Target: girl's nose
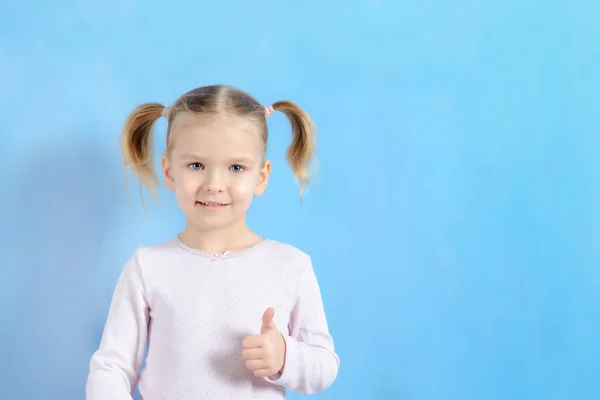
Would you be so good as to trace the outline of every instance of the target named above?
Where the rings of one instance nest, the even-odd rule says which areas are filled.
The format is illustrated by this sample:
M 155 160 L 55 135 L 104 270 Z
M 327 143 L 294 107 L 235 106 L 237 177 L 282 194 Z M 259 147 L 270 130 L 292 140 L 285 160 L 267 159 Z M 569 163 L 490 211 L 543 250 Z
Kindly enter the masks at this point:
M 223 192 L 224 183 L 221 177 L 219 177 L 217 173 L 211 173 L 204 185 L 203 189 L 208 192 Z

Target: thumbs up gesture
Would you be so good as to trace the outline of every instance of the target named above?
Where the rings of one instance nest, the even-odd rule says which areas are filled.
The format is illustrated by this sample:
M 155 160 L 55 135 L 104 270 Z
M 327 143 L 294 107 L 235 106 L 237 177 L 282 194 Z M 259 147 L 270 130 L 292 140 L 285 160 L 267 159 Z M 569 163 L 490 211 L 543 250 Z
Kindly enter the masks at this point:
M 259 335 L 254 335 L 245 337 L 242 342 L 242 357 L 247 368 L 255 374 L 253 375 L 263 377 L 276 375 L 282 371 L 285 363 L 285 354 L 286 348 L 285 341 L 273 321 L 274 313 L 274 308 L 268 308 L 263 315 L 262 320 L 262 327 Z

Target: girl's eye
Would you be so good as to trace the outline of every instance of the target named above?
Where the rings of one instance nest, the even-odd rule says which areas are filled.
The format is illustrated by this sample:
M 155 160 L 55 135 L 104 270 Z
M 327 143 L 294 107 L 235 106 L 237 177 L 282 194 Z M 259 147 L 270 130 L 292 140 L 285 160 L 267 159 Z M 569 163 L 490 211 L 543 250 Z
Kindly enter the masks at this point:
M 189 167 L 194 170 L 199 170 L 203 168 L 203 165 L 199 163 L 196 162 L 196 163 L 189 164 Z
M 244 167 L 243 167 L 239 165 L 232 165 L 230 168 L 231 171 L 234 172 L 238 173 L 244 171 Z

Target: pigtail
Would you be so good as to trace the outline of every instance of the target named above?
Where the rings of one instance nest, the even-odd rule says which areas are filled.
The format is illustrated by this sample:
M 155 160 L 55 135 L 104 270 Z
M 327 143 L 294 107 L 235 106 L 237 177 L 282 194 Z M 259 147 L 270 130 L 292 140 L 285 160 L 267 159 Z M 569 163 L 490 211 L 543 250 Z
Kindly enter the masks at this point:
M 309 166 L 314 157 L 315 151 L 315 129 L 313 121 L 308 114 L 296 104 L 290 101 L 279 101 L 271 105 L 274 110 L 279 111 L 285 114 L 290 122 L 292 131 L 292 141 L 287 151 L 287 160 L 296 178 L 300 185 L 301 195 L 310 182 Z
M 122 150 L 126 171 L 132 170 L 138 178 L 140 182 L 140 193 L 142 189 L 142 185 L 146 187 L 156 201 L 156 192 L 160 185 L 158 177 L 152 165 L 152 147 L 153 149 L 152 136 L 153 126 L 156 120 L 162 116 L 165 107 L 158 103 L 147 103 L 137 107 L 129 116 L 122 131 Z

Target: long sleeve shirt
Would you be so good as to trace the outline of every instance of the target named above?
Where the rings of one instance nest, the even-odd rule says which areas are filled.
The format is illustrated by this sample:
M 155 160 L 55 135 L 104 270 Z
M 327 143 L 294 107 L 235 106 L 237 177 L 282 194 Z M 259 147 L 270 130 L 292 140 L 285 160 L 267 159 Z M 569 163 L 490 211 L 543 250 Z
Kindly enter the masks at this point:
M 189 247 L 176 237 L 171 240 L 150 246 L 138 248 L 124 266 L 116 285 L 99 348 L 91 358 L 86 390 L 86 400 L 131 400 L 137 386 L 143 400 L 253 399 L 270 400 L 284 399 L 286 390 L 307 394 L 323 391 L 331 385 L 337 376 L 339 361 L 328 327 L 318 283 L 309 256 L 293 246 L 267 239 L 243 251 L 213 254 Z M 241 356 L 243 337 L 260 333 L 263 313 L 269 306 L 275 309 L 274 321 L 286 343 L 286 357 L 282 374 L 275 377 L 256 377 L 247 369 Z

